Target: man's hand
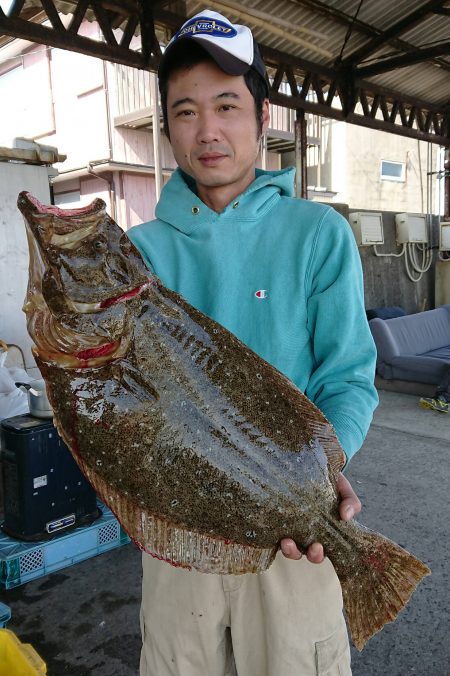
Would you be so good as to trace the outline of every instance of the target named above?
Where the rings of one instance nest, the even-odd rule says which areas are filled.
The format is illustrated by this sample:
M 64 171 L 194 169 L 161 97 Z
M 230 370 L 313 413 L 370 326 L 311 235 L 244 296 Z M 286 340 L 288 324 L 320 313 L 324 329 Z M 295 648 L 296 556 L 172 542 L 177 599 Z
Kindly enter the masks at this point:
M 348 480 L 340 473 L 337 480 L 337 488 L 341 501 L 339 505 L 339 512 L 342 520 L 348 521 L 361 511 L 361 503 Z M 286 538 L 281 541 L 281 550 L 285 557 L 290 559 L 297 560 L 301 558 L 302 554 L 293 540 L 289 538 Z M 308 560 L 312 563 L 320 563 L 325 559 L 323 548 L 320 543 L 314 542 L 307 548 L 306 555 Z

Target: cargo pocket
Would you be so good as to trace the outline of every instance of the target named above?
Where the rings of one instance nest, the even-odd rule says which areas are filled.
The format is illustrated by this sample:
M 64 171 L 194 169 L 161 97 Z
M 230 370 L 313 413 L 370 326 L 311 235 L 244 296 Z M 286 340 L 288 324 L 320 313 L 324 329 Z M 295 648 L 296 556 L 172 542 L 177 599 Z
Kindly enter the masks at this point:
M 140 660 L 139 676 L 148 676 L 149 672 L 147 666 L 145 651 L 145 620 L 144 616 L 143 607 L 141 603 L 140 614 L 140 623 L 142 643 L 141 647 Z
M 328 638 L 315 644 L 317 676 L 351 676 L 350 655 L 350 651 L 347 631 L 345 625 L 341 625 L 341 627 Z

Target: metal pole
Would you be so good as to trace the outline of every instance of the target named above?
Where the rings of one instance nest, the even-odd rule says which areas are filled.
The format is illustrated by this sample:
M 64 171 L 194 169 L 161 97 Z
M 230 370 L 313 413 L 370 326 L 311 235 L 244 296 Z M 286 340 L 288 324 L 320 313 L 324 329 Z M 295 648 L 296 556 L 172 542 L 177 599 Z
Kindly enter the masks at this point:
M 445 150 L 444 169 L 444 218 L 446 219 L 450 218 L 450 151 L 448 148 Z
M 264 134 L 261 139 L 261 166 L 263 170 L 267 170 L 267 136 L 268 135 Z
M 155 165 L 155 185 L 156 201 L 158 201 L 160 197 L 163 182 L 162 177 L 161 157 L 160 148 L 160 116 L 159 97 L 157 81 L 157 75 L 151 71 L 150 76 L 150 82 L 151 104 L 152 111 L 153 131 L 154 167 Z
M 307 168 L 306 155 L 307 143 L 306 122 L 305 111 L 302 109 L 296 109 L 295 134 L 295 154 L 296 176 L 296 196 L 298 197 L 307 198 Z

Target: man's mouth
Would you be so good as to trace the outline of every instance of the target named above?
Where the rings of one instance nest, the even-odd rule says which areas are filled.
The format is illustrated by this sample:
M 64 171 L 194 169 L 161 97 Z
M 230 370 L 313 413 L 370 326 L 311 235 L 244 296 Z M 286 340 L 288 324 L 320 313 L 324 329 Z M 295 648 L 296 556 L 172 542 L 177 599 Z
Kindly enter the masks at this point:
M 214 166 L 218 164 L 228 156 L 220 153 L 204 153 L 198 157 L 199 161 L 205 166 Z

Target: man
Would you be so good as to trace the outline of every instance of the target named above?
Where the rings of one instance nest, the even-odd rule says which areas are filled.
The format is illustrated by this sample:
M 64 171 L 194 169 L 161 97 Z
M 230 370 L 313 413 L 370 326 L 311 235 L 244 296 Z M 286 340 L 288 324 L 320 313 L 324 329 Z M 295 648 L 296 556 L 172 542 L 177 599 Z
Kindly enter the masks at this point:
M 333 209 L 293 198 L 293 169 L 274 172 L 255 170 L 260 141 L 269 124 L 268 83 L 264 66 L 249 28 L 232 24 L 219 13 L 204 11 L 187 21 L 168 46 L 160 64 L 159 79 L 165 126 L 179 168 L 164 188 L 156 210 L 157 220 L 132 228 L 129 236 L 164 284 L 182 294 L 192 305 L 214 318 L 295 382 L 323 411 L 334 426 L 348 459 L 362 445 L 377 399 L 373 385 L 375 352 L 364 312 L 360 261 L 349 225 Z M 350 674 L 349 648 L 338 579 L 319 542 L 311 545 L 304 558 L 292 540 L 285 539 L 271 568 L 260 575 L 220 576 L 176 569 L 144 553 L 143 574 L 141 676 L 300 676 Z M 360 502 L 342 474 L 339 480 L 341 518 L 349 519 L 360 510 Z

